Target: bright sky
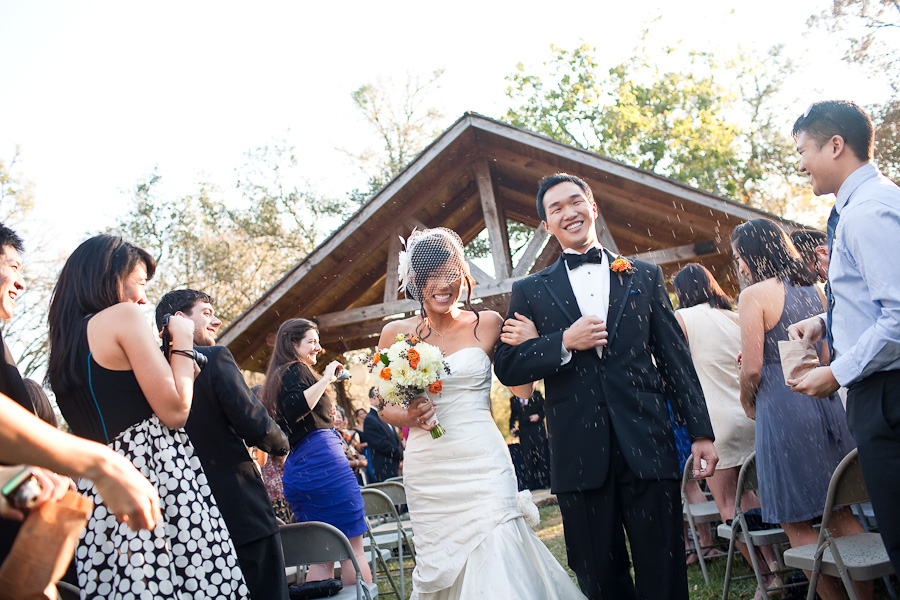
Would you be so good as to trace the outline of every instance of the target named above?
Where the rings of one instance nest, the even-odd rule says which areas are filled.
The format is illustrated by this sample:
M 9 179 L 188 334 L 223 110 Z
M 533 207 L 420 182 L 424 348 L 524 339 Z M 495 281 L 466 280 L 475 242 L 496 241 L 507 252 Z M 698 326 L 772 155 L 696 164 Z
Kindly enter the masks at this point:
M 109 225 L 126 209 L 128 189 L 156 166 L 169 186 L 187 191 L 201 177 L 229 186 L 246 150 L 283 137 L 296 146 L 304 175 L 318 190 L 338 195 L 362 184 L 358 170 L 338 148 L 359 151 L 372 143 L 371 134 L 351 104 L 350 92 L 378 76 L 404 79 L 405 73 L 447 69 L 435 99 L 451 123 L 468 109 L 499 118 L 506 108 L 504 77 L 520 62 L 536 66 L 549 57 L 550 43 L 571 49 L 584 40 L 613 61 L 629 56 L 649 18 L 660 16 L 651 45 L 680 42 L 688 47 L 725 53 L 739 48 L 762 50 L 782 42 L 802 61 L 796 115 L 813 99 L 848 97 L 864 103 L 880 100 L 880 90 L 843 68 L 824 36 L 803 37 L 808 16 L 828 4 L 828 0 L 701 0 L 622 2 L 456 2 L 451 4 L 412 2 L 160 2 L 0 0 L 0 56 L 4 57 L 0 103 L 0 157 L 9 160 L 17 143 L 22 147 L 21 171 L 36 184 L 35 228 L 50 231 L 58 250 L 69 252 L 87 234 Z

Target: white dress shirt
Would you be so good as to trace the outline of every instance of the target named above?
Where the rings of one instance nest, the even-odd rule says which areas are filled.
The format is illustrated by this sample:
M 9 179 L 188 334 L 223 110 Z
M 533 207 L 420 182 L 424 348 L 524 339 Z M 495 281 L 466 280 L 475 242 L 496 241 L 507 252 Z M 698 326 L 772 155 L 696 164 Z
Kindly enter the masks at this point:
M 565 265 L 573 292 L 578 306 L 582 316 L 597 316 L 606 323 L 609 309 L 610 267 L 607 254 L 600 245 L 596 243 L 594 247 L 599 250 L 602 258 L 602 263 L 586 263 L 570 271 L 568 264 Z M 571 358 L 571 353 L 563 345 L 562 364 L 566 364 Z M 572 249 L 566 249 L 563 253 L 582 254 Z M 598 356 L 602 356 L 603 346 L 596 348 Z

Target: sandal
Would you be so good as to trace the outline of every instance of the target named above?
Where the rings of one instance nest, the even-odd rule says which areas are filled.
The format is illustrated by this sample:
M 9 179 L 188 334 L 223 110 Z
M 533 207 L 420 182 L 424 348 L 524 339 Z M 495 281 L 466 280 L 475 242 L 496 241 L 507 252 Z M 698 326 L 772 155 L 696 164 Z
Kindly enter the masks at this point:
M 699 563 L 699 559 L 695 550 L 691 549 L 691 550 L 686 551 L 686 566 Z

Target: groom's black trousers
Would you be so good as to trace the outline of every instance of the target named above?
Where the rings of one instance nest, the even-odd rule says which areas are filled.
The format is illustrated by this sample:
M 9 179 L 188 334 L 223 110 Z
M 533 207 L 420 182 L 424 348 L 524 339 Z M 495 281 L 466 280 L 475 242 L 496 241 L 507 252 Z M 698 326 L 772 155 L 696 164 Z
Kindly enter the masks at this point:
M 599 489 L 557 494 L 563 519 L 568 563 L 577 576 L 582 592 L 592 600 L 688 600 L 681 502 L 679 482 L 674 480 L 642 480 L 631 472 L 611 428 L 611 464 L 606 483 Z M 625 533 L 630 541 L 636 581 L 631 580 Z

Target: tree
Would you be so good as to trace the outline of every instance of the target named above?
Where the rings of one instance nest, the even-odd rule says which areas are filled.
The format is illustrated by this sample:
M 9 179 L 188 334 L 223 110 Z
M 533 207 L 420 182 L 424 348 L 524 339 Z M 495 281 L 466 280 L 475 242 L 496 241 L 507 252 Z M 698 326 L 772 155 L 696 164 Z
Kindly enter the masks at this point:
M 596 51 L 585 43 L 571 51 L 553 46 L 543 74 L 527 73 L 521 62 L 507 79 L 510 84 L 506 93 L 513 103 L 505 116 L 511 123 L 636 166 L 745 203 L 784 214 L 797 186 L 793 161 L 786 162 L 790 147 L 776 123 L 778 113 L 777 94 L 790 71 L 790 63 L 782 60 L 777 72 L 764 71 L 764 61 L 743 55 L 722 64 L 707 53 L 665 48 L 665 60 L 684 57 L 689 67 L 679 70 L 665 69 L 650 60 L 650 52 L 641 47 L 631 59 L 604 69 L 594 57 Z M 736 65 L 743 69 L 738 79 L 729 74 Z M 780 58 L 780 50 L 773 49 L 773 55 Z
M 14 229 L 26 242 L 23 257 L 26 290 L 17 300 L 14 317 L 0 323 L 4 337 L 13 348 L 13 352 L 23 376 L 32 376 L 46 365 L 49 347 L 48 342 L 47 316 L 50 296 L 62 263 L 62 258 L 50 256 L 37 251 L 47 245 L 46 233 L 35 233 L 26 224 L 34 206 L 34 184 L 19 170 L 20 150 L 17 145 L 11 159 L 7 161 L 0 159 L 0 222 Z
M 438 69 L 427 75 L 407 74 L 404 83 L 398 84 L 391 79 L 380 77 L 361 86 L 351 94 L 352 101 L 379 139 L 381 148 L 368 148 L 358 153 L 344 151 L 355 159 L 368 180 L 367 189 L 351 192 L 351 198 L 358 205 L 383 187 L 429 144 L 440 131 L 440 123 L 444 116 L 439 110 L 430 104 L 433 95 L 440 86 L 443 69 Z
M 867 106 L 876 128 L 875 143 L 875 160 L 885 174 L 896 182 L 900 181 L 900 2 L 896 0 L 832 0 L 829 8 L 810 17 L 808 23 L 810 28 L 822 27 L 831 33 L 844 38 L 845 46 L 844 60 L 860 66 L 888 83 L 892 91 L 890 98 L 884 102 Z
M 302 189 L 288 181 L 297 165 L 292 148 L 279 144 L 262 146 L 247 153 L 247 163 L 238 169 L 235 189 L 240 193 L 241 207 L 226 202 L 222 191 L 213 184 L 200 183 L 196 191 L 173 200 L 163 187 L 161 175 L 156 170 L 136 184 L 131 209 L 118 223 L 116 229 L 131 241 L 147 249 L 158 262 L 157 274 L 150 289 L 154 300 L 171 289 L 188 287 L 205 291 L 215 297 L 217 314 L 226 324 L 241 314 L 292 267 L 314 248 L 325 234 L 328 218 L 340 215 L 342 203 L 320 197 L 307 187 Z

